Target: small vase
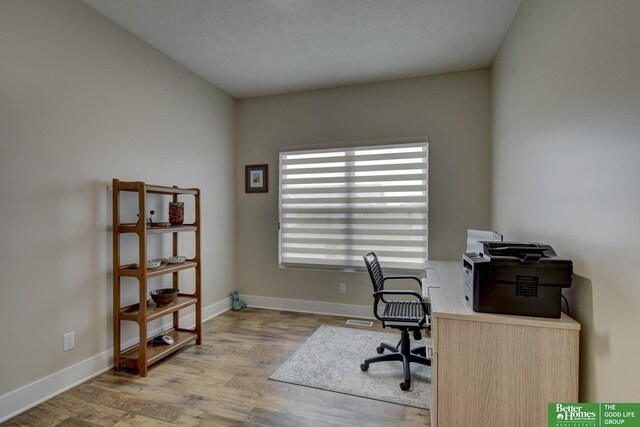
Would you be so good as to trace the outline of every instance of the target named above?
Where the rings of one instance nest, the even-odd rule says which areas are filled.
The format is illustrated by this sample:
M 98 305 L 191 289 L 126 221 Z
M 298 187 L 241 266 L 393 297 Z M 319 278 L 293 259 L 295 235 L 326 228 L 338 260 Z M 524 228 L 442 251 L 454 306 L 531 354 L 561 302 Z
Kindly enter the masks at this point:
M 169 202 L 169 222 L 173 225 L 178 225 L 183 224 L 184 220 L 184 202 Z

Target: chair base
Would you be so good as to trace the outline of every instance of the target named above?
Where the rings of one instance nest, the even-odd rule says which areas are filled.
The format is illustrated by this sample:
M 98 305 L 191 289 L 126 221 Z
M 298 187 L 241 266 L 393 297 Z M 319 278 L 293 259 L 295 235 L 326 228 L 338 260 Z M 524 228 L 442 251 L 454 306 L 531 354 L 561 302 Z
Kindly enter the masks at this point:
M 404 391 L 409 390 L 411 384 L 410 363 L 416 363 L 428 366 L 431 366 L 431 361 L 426 358 L 426 347 L 423 346 L 411 349 L 410 344 L 409 334 L 407 330 L 402 330 L 401 340 L 395 347 L 386 343 L 382 343 L 375 350 L 382 355 L 369 358 L 364 361 L 360 366 L 362 371 L 367 371 L 371 363 L 375 363 L 389 361 L 401 361 L 403 364 L 404 378 L 404 382 L 400 383 L 400 388 Z M 385 349 L 392 353 L 382 354 Z

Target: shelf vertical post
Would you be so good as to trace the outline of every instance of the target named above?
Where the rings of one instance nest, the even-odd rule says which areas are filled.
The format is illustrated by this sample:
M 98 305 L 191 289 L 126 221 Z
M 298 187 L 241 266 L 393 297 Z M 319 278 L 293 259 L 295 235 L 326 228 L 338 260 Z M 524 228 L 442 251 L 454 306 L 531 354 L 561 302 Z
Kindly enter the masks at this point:
M 172 251 L 173 249 L 172 256 L 179 256 L 179 244 L 178 233 L 173 233 L 172 238 Z M 177 271 L 172 274 L 173 284 L 173 289 L 179 289 L 179 274 Z M 174 311 L 173 316 L 173 326 L 176 331 L 179 327 L 179 313 Z M 172 200 L 174 202 L 178 202 L 178 195 L 173 193 Z M 175 185 L 174 188 L 178 188 Z
M 197 263 L 195 275 L 195 294 L 197 298 L 195 313 L 195 331 L 197 335 L 196 345 L 200 345 L 202 340 L 202 317 L 201 310 L 202 306 L 201 283 L 201 230 L 200 199 L 200 189 L 197 189 L 195 196 L 195 223 L 196 227 L 195 238 L 195 256 Z
M 113 215 L 112 219 L 113 241 L 112 247 L 113 253 L 113 270 L 112 274 L 113 280 L 113 329 L 114 369 L 116 372 L 120 370 L 120 321 L 118 314 L 120 307 L 120 280 L 119 271 L 120 261 L 119 254 L 120 236 L 118 230 L 120 222 L 119 217 L 119 181 L 113 178 L 112 185 L 112 205 Z
M 138 323 L 139 327 L 139 336 L 140 346 L 138 364 L 139 374 L 146 378 L 148 365 L 147 362 L 147 298 L 147 280 L 146 275 L 147 271 L 146 264 L 147 259 L 146 250 L 147 237 L 146 233 L 147 229 L 146 218 L 146 189 L 144 183 L 137 183 L 138 194 L 139 220 L 137 231 L 139 242 L 139 257 L 138 274 L 137 278 L 139 282 L 139 319 Z

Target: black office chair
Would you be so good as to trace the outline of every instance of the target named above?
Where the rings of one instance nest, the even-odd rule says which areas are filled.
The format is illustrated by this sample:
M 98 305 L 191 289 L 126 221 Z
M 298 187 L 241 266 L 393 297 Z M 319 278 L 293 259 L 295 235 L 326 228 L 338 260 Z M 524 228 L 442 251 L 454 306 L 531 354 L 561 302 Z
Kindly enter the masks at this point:
M 404 382 L 400 383 L 400 387 L 404 392 L 411 387 L 410 362 L 431 366 L 431 361 L 426 358 L 426 347 L 422 346 L 411 350 L 409 332 L 412 331 L 416 340 L 421 340 L 421 330 L 425 328 L 426 316 L 429 312 L 428 306 L 423 300 L 421 295 L 414 291 L 402 290 L 385 290 L 384 285 L 387 280 L 398 279 L 408 279 L 417 281 L 421 290 L 422 284 L 419 278 L 412 276 L 384 276 L 377 257 L 373 251 L 363 257 L 373 284 L 374 292 L 374 304 L 373 309 L 375 317 L 382 322 L 383 328 L 389 327 L 399 329 L 401 333 L 401 339 L 395 347 L 386 343 L 382 343 L 376 349 L 377 353 L 382 354 L 386 348 L 390 353 L 366 359 L 360 366 L 363 371 L 367 371 L 371 363 L 387 361 L 402 361 L 404 372 Z M 415 297 L 416 300 L 385 300 L 384 296 L 404 296 Z M 381 300 L 385 304 L 382 316 L 378 315 L 378 305 Z

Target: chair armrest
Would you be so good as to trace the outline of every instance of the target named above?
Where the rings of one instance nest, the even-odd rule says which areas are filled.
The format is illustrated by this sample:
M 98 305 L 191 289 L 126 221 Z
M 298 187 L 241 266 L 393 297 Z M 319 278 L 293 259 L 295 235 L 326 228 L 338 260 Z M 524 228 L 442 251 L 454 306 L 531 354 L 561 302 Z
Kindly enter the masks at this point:
M 421 290 L 422 290 L 422 282 L 419 277 L 404 275 L 397 275 L 395 276 L 386 276 L 382 279 L 385 281 L 393 279 L 409 279 L 416 280 L 418 283 Z
M 422 303 L 423 301 L 422 296 L 416 292 L 415 291 L 395 290 L 383 290 L 372 293 L 374 297 L 386 295 L 401 295 L 414 296 L 420 300 Z

